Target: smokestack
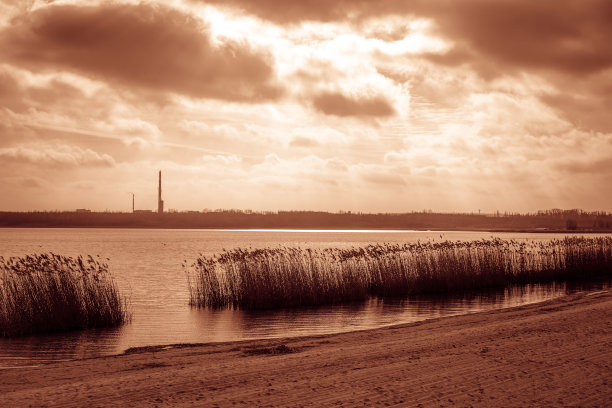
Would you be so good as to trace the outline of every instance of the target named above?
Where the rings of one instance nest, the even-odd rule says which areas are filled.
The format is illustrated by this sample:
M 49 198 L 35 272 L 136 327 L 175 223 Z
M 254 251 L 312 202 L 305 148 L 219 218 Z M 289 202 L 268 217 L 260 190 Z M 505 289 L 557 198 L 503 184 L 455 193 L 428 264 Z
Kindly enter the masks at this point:
M 158 195 L 158 213 L 163 213 L 164 201 L 163 203 L 162 196 L 162 182 L 161 169 L 159 172 L 159 176 Z

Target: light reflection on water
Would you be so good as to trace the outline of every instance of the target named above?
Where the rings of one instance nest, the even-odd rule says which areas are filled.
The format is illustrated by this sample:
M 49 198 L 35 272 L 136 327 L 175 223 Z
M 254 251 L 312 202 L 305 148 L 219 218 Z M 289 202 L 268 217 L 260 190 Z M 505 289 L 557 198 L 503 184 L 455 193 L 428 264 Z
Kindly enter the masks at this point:
M 187 306 L 188 294 L 185 275 L 180 266 L 184 260 L 192 261 L 201 252 L 209 254 L 236 247 L 304 246 L 315 247 L 347 247 L 379 242 L 410 242 L 445 239 L 454 240 L 470 240 L 494 237 L 509 239 L 548 239 L 562 237 L 549 234 L 500 234 L 469 232 L 444 232 L 441 239 L 440 232 L 387 231 L 330 231 L 326 232 L 165 230 L 75 229 L 0 229 L 0 255 L 7 256 L 50 251 L 66 255 L 99 254 L 108 261 L 122 293 L 130 294 L 133 314 L 132 322 L 120 328 L 88 330 L 78 332 L 0 339 L 0 368 L 14 366 L 33 365 L 47 361 L 92 357 L 120 353 L 130 347 L 179 343 L 200 343 L 322 334 L 367 329 L 388 325 L 413 322 L 433 318 L 509 307 L 546 300 L 579 290 L 594 290 L 610 287 L 610 282 L 599 282 L 585 287 L 556 283 L 545 285 L 533 285 L 457 295 L 412 297 L 408 299 L 372 299 L 368 301 L 328 307 L 267 311 L 197 310 Z

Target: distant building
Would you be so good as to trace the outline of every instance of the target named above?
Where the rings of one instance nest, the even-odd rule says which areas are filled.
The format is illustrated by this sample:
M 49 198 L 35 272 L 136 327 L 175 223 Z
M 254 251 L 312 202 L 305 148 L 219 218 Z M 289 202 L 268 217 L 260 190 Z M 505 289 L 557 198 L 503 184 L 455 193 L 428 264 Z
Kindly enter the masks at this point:
M 134 213 L 140 214 L 145 213 L 153 213 L 153 210 L 134 210 Z
M 158 195 L 158 208 L 157 212 L 161 214 L 162 213 L 163 213 L 164 206 L 164 202 L 162 199 L 162 182 L 161 169 L 159 172 Z
M 90 209 L 86 209 L 80 208 L 82 209 L 76 209 L 76 211 L 74 212 L 81 213 L 90 213 L 91 211 Z

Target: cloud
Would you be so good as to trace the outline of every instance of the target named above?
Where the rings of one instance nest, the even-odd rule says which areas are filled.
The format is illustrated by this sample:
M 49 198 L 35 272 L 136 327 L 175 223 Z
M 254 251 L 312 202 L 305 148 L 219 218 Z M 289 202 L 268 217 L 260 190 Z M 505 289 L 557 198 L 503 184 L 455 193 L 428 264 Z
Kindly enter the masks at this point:
M 59 166 L 78 167 L 82 166 L 99 167 L 111 167 L 115 166 L 115 161 L 109 154 L 101 154 L 90 149 L 66 145 L 52 146 L 39 147 L 21 146 L 0 148 L 0 159 L 21 163 L 31 163 L 44 166 Z
M 15 111 L 24 109 L 26 105 L 24 104 L 22 90 L 17 80 L 5 69 L 0 69 L 0 107 L 6 107 Z
M 216 155 L 205 155 L 201 158 L 206 165 L 214 165 L 224 167 L 234 167 L 241 166 L 242 159 L 238 156 L 234 154 L 230 155 L 223 155 L 220 154 Z
M 100 129 L 109 134 L 114 134 L 123 136 L 128 141 L 133 139 L 131 138 L 139 138 L 145 141 L 156 140 L 160 139 L 162 133 L 156 125 L 138 118 L 129 118 L 117 117 L 115 118 L 109 118 L 108 121 L 99 125 Z
M 290 141 L 289 146 L 292 147 L 303 148 L 316 147 L 320 145 L 317 141 L 311 138 L 306 137 L 297 135 L 299 136 L 296 136 Z
M 397 185 L 402 186 L 407 185 L 405 181 L 400 175 L 389 172 L 369 170 L 362 173 L 361 176 L 364 180 L 370 183 L 377 185 Z
M 564 158 L 564 160 L 559 160 L 554 164 L 557 169 L 570 174 L 579 174 L 584 173 L 592 175 L 612 175 L 612 163 L 608 155 L 607 157 L 591 158 L 593 157 L 585 158 Z
M 437 0 L 335 0 L 312 0 L 287 3 L 283 0 L 206 0 L 210 3 L 237 8 L 246 13 L 281 24 L 291 24 L 306 21 L 349 21 L 358 22 L 371 18 L 397 15 L 429 18 L 435 22 L 439 33 L 455 42 L 458 47 L 452 50 L 443 58 L 431 55 L 436 61 L 453 64 L 486 57 L 488 63 L 501 64 L 500 70 L 516 67 L 545 68 L 580 74 L 596 72 L 612 65 L 612 51 L 609 46 L 612 30 L 609 17 L 612 13 L 612 3 L 606 0 L 587 0 L 559 2 L 552 0 L 543 0 L 535 2 L 531 0 L 459 0 L 455 1 Z
M 315 155 L 310 155 L 299 158 L 293 159 L 280 158 L 277 154 L 268 154 L 262 161 L 250 167 L 249 171 L 249 175 L 252 180 L 264 180 L 266 184 L 273 180 L 280 188 L 283 184 L 288 188 L 294 188 L 303 187 L 311 190 L 316 191 L 318 184 L 335 185 L 339 183 L 338 177 L 348 170 L 348 166 L 341 160 L 336 158 L 325 159 Z
M 222 124 L 212 125 L 204 122 L 186 119 L 178 124 L 179 129 L 184 132 L 209 139 L 214 139 L 234 142 L 240 140 L 244 141 L 244 129 L 242 133 L 236 127 L 226 124 Z
M 564 82 L 563 88 L 541 94 L 541 100 L 561 113 L 578 128 L 592 130 L 602 132 L 612 132 L 612 117 L 607 109 L 601 109 L 604 107 L 612 106 L 612 69 L 585 80 L 575 79 L 569 82 L 564 78 L 560 78 L 559 82 Z
M 34 86 L 26 90 L 25 95 L 39 106 L 49 106 L 53 104 L 69 104 L 70 102 L 79 101 L 85 98 L 85 94 L 78 88 L 64 81 L 53 79 L 49 83 L 42 86 Z
M 43 183 L 39 179 L 35 178 L 26 178 L 21 181 L 20 185 L 25 188 L 32 188 L 36 189 L 41 188 L 43 187 Z
M 363 5 L 368 0 L 338 0 L 334 1 L 322 0 L 304 0 L 288 2 L 284 0 L 259 0 L 255 1 L 243 0 L 206 0 L 206 3 L 215 4 L 223 7 L 226 6 L 239 9 L 249 14 L 253 14 L 260 18 L 272 21 L 279 24 L 298 23 L 304 21 L 336 21 L 346 18 L 348 12 L 353 12 Z M 196 0 L 196 2 L 202 2 L 202 0 Z
M 395 112 L 391 103 L 381 96 L 352 98 L 336 92 L 323 92 L 313 97 L 312 102 L 315 109 L 327 115 L 333 115 L 343 117 L 351 116 L 360 117 L 387 117 L 393 115 Z
M 274 61 L 268 53 L 254 49 L 246 42 L 223 40 L 213 43 L 208 25 L 190 15 L 168 7 L 142 3 L 138 5 L 124 5 L 111 3 L 95 7 L 82 7 L 71 5 L 51 5 L 14 18 L 0 34 L 0 45 L 5 61 L 40 71 L 66 69 L 128 87 L 151 91 L 178 93 L 197 98 L 212 98 L 231 101 L 262 101 L 278 98 L 282 92 L 275 80 Z
M 424 62 L 431 64 L 431 69 L 426 65 L 427 75 L 440 76 L 440 71 L 461 81 L 468 73 L 474 72 L 487 81 L 510 77 L 520 79 L 527 75 L 545 81 L 556 90 L 539 95 L 542 99 L 578 127 L 600 131 L 612 131 L 612 123 L 606 113 L 597 107 L 610 102 L 609 87 L 612 68 L 612 48 L 609 40 L 612 36 L 612 2 L 605 0 L 570 0 L 559 3 L 553 0 L 499 0 L 495 1 L 483 0 L 339 0 L 335 1 L 315 0 L 292 2 L 290 6 L 284 0 L 206 0 L 220 7 L 226 7 L 273 22 L 293 31 L 305 22 L 323 22 L 325 27 L 336 25 L 381 41 L 385 47 L 380 47 L 382 54 L 374 56 L 384 75 L 399 82 L 410 84 L 416 92 L 427 90 L 414 83 L 415 67 Z M 425 47 L 418 52 L 404 52 L 405 59 L 399 62 L 396 56 L 384 60 L 384 48 L 410 38 L 410 25 L 423 21 L 424 26 L 414 32 L 418 36 L 413 45 Z M 437 87 L 436 83 L 428 79 L 423 83 L 431 90 L 439 94 L 434 102 L 439 102 L 455 95 L 455 88 Z M 443 41 L 445 47 L 424 46 L 421 35 Z M 304 81 L 315 81 L 322 76 L 303 70 L 298 73 Z M 338 72 L 327 70 L 323 76 L 342 76 Z M 361 45 L 353 48 L 356 54 L 364 49 Z
M 289 147 L 311 147 L 324 146 L 327 148 L 331 146 L 338 146 L 336 147 L 346 146 L 349 142 L 350 138 L 340 130 L 334 127 L 322 125 L 304 125 L 306 126 L 294 127 L 292 130 L 291 135 L 291 139 L 289 143 Z
M 333 172 L 345 172 L 349 170 L 349 167 L 344 161 L 337 158 L 330 158 L 332 159 L 328 159 L 325 165 L 326 170 L 329 170 Z

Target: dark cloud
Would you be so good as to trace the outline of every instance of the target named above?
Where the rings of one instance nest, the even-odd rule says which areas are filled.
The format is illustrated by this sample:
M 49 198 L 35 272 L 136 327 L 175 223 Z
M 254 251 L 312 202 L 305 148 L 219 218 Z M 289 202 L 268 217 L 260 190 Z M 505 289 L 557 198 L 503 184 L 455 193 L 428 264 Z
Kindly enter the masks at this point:
M 357 99 L 350 98 L 340 93 L 334 92 L 327 92 L 318 94 L 312 98 L 312 102 L 315 109 L 325 114 L 343 117 L 351 116 L 362 117 L 385 117 L 393 115 L 395 112 L 391 103 L 384 98 L 379 96 L 375 97 L 361 97 Z
M 444 8 L 438 0 L 417 8 L 416 12 L 434 20 L 440 33 L 458 44 L 448 55 L 438 58 L 436 62 L 455 64 L 462 62 L 488 66 L 495 64 L 496 71 L 505 72 L 520 69 L 546 69 L 575 74 L 590 74 L 612 66 L 612 48 L 609 40 L 612 36 L 612 3 L 604 0 L 556 1 L 501 0 L 492 2 L 484 0 L 466 0 L 448 3 Z
M 130 88 L 185 94 L 193 97 L 212 98 L 236 101 L 257 101 L 277 98 L 282 93 L 275 81 L 273 62 L 271 55 L 253 49 L 246 43 L 226 40 L 219 45 L 211 43 L 209 28 L 198 19 L 174 9 L 144 4 L 134 5 L 107 4 L 98 7 L 50 6 L 14 18 L 0 35 L 0 46 L 4 61 L 41 71 L 68 69 L 89 76 L 119 83 Z

